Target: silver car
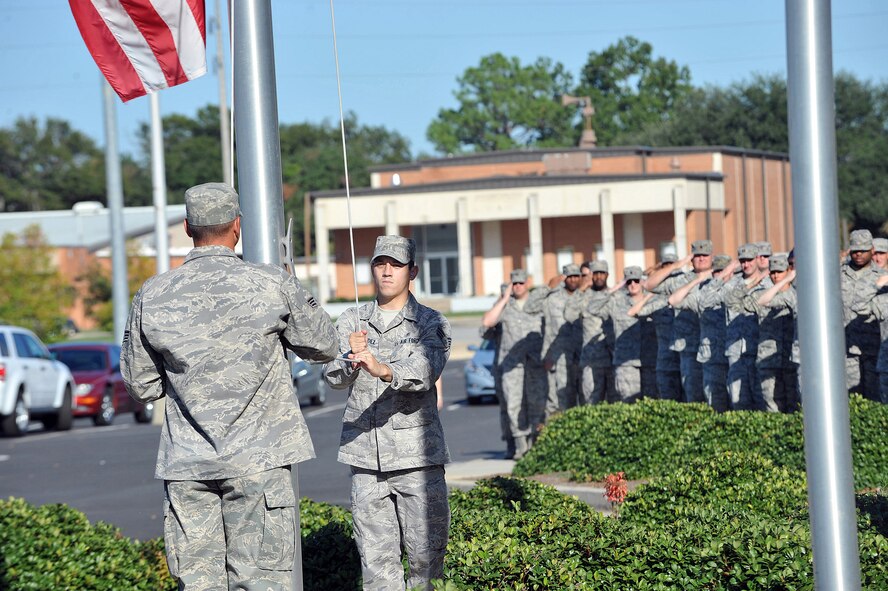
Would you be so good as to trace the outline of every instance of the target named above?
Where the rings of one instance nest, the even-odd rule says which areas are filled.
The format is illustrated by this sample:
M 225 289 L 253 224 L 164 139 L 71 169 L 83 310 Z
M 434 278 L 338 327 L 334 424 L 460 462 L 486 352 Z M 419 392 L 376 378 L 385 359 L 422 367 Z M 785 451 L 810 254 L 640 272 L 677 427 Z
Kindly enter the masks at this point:
M 323 377 L 324 364 L 313 364 L 303 360 L 293 353 L 288 353 L 291 363 L 291 375 L 294 391 L 300 404 L 305 406 L 322 405 L 326 402 L 327 387 Z

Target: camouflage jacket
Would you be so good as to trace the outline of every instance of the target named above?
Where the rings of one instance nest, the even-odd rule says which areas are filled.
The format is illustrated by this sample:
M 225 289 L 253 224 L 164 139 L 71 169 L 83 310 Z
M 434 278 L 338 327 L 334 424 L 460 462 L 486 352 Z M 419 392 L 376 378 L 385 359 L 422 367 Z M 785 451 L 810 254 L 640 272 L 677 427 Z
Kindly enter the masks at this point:
M 877 355 L 880 345 L 879 321 L 872 313 L 859 313 L 860 304 L 871 300 L 877 291 L 876 280 L 885 272 L 872 263 L 856 271 L 848 263 L 841 266 L 841 287 L 843 303 L 843 313 L 847 353 L 853 355 Z
M 784 291 L 778 292 L 767 306 L 758 305 L 757 299 L 761 294 L 756 292 L 750 293 L 745 300 L 745 304 L 748 311 L 757 313 L 759 319 L 759 340 L 757 350 L 756 366 L 763 368 L 791 368 L 795 366 L 794 355 L 794 345 L 797 335 L 795 324 L 796 319 L 797 299 L 796 291 L 794 287 Z
M 343 416 L 338 461 L 356 467 L 385 472 L 446 464 L 450 459 L 438 413 L 435 384 L 449 358 L 451 343 L 450 324 L 440 313 L 420 304 L 411 293 L 404 308 L 387 328 L 375 300 L 359 307 L 361 329 L 367 330 L 368 347 L 376 359 L 392 368 L 392 381 L 387 383 L 347 363 L 331 362 L 325 367 L 325 380 L 335 389 L 349 388 L 349 392 Z M 341 354 L 345 356 L 350 352 L 349 335 L 356 330 L 356 308 L 350 308 L 337 319 Z
M 744 304 L 744 300 L 749 292 L 746 288 L 746 281 L 741 274 L 727 282 L 723 295 L 726 325 L 726 332 L 725 353 L 731 363 L 739 360 L 741 356 L 753 356 L 757 355 L 758 337 L 758 313 L 748 311 Z M 751 290 L 757 299 L 765 289 L 761 283 Z
M 337 355 L 338 341 L 331 320 L 299 282 L 277 267 L 242 262 L 231 249 L 219 246 L 193 248 L 181 267 L 148 279 L 135 296 L 125 330 L 121 356 L 121 372 L 130 396 L 145 403 L 166 396 L 165 415 L 156 466 L 156 477 L 169 480 L 202 480 L 237 477 L 314 458 L 313 447 L 294 393 L 285 348 L 289 348 L 307 360 L 326 361 Z
M 611 319 L 614 333 L 612 361 L 614 367 L 624 365 L 638 367 L 644 366 L 654 368 L 656 364 L 657 354 L 657 346 L 655 326 L 650 314 L 659 307 L 648 302 L 636 316 L 628 316 L 628 310 L 636 304 L 625 290 L 620 290 L 610 295 L 605 305 L 595 309 L 593 313 L 603 319 Z
M 515 298 L 511 298 L 506 305 L 500 317 L 499 324 L 501 332 L 499 354 L 497 361 L 498 365 L 510 367 L 528 362 L 541 364 L 542 346 L 543 316 L 543 302 L 548 292 L 547 288 L 535 288 L 528 296 L 522 306 Z
M 596 291 L 589 289 L 579 293 L 577 298 L 571 298 L 565 309 L 565 316 L 570 322 L 579 320 L 582 333 L 581 339 L 580 362 L 581 367 L 607 368 L 612 366 L 612 355 L 614 340 L 614 332 L 613 323 L 610 317 L 601 313 L 602 307 L 607 305 L 610 295 L 605 291 Z
M 544 326 L 543 345 L 543 358 L 556 363 L 563 357 L 569 365 L 578 361 L 582 338 L 582 327 L 577 317 L 569 321 L 565 315 L 565 309 L 570 301 L 580 298 L 580 291 L 572 293 L 562 286 L 550 291 L 543 303 Z
M 699 319 L 699 331 L 700 337 L 696 360 L 702 363 L 710 362 L 724 364 L 728 363 L 725 354 L 726 326 L 726 320 L 723 296 L 727 288 L 726 284 L 719 278 L 707 280 L 697 285 L 676 308 L 693 310 Z
M 671 350 L 681 353 L 688 354 L 692 353 L 696 354 L 699 343 L 699 317 L 692 309 L 675 309 L 675 317 L 673 325 L 673 334 Z M 660 295 L 669 296 L 679 288 L 695 278 L 695 274 L 692 270 L 681 273 L 672 273 L 651 291 Z

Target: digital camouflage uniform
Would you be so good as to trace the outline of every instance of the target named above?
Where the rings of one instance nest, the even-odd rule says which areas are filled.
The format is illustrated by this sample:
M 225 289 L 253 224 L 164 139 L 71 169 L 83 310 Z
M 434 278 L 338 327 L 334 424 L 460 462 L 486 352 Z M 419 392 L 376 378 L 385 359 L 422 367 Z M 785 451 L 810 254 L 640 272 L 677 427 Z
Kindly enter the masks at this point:
M 609 297 L 607 303 L 594 311 L 604 320 L 610 319 L 613 325 L 614 334 L 612 362 L 614 370 L 614 381 L 618 402 L 635 402 L 656 388 L 656 347 L 655 328 L 649 315 L 650 309 L 643 308 L 636 316 L 629 316 L 628 311 L 636 303 L 625 290 L 620 290 Z
M 498 323 L 501 329 L 499 360 L 500 377 L 509 420 L 509 429 L 519 455 L 523 453 L 536 431 L 537 426 L 543 423 L 548 386 L 546 374 L 541 360 L 542 338 L 542 304 L 548 288 L 537 288 L 532 290 L 523 303 L 513 297 L 506 304 Z
M 876 371 L 877 359 L 880 346 L 879 320 L 872 314 L 860 313 L 856 311 L 863 304 L 871 300 L 876 292 L 876 280 L 885 272 L 872 263 L 856 271 L 848 263 L 841 266 L 841 279 L 846 345 L 846 385 L 849 393 L 858 393 L 871 400 L 880 400 L 878 378 Z
M 759 335 L 758 313 L 747 310 L 744 301 L 748 294 L 757 299 L 765 289 L 760 283 L 750 293 L 746 287 L 746 280 L 741 276 L 737 276 L 728 282 L 723 293 L 723 297 L 726 319 L 726 341 L 725 350 L 728 363 L 727 382 L 731 408 L 735 410 L 748 410 L 760 407 L 762 403 L 760 384 L 755 363 L 757 355 Z
M 500 414 L 501 439 L 507 443 L 506 457 L 513 457 L 515 452 L 514 445 L 514 441 L 511 434 L 510 423 L 506 401 L 502 389 L 502 380 L 500 368 L 500 348 L 502 332 L 502 328 L 499 323 L 496 326 L 489 328 L 482 327 L 480 332 L 482 339 L 491 341 L 495 344 L 494 351 L 494 361 L 492 370 L 492 374 L 494 379 L 494 386 L 499 407 Z
M 606 401 L 617 401 L 612 358 L 612 352 L 614 339 L 613 324 L 610 318 L 603 318 L 598 312 L 601 307 L 607 304 L 610 296 L 606 291 L 596 291 L 588 289 L 579 294 L 579 298 L 570 301 L 565 310 L 565 316 L 570 320 L 579 320 L 582 331 L 582 339 L 579 363 L 581 370 L 581 384 L 582 402 L 586 404 L 595 404 Z
M 667 297 L 658 294 L 648 304 L 654 307 L 651 316 L 654 323 L 657 342 L 656 377 L 658 398 L 678 401 L 683 400 L 680 367 L 680 355 L 671 349 L 675 311 L 668 304 Z
M 756 312 L 760 319 L 756 366 L 759 377 L 762 396 L 762 405 L 757 409 L 772 412 L 793 412 L 798 410 L 800 403 L 798 389 L 798 365 L 793 359 L 793 346 L 796 334 L 795 321 L 797 302 L 795 288 L 791 286 L 788 290 L 777 293 L 766 308 L 760 305 L 756 301 L 761 294 L 754 293 L 747 295 L 745 302 L 747 310 Z
M 697 352 L 697 360 L 701 365 L 704 397 L 707 404 L 717 411 L 722 412 L 729 409 L 729 395 L 727 385 L 728 366 L 725 351 L 726 316 L 723 301 L 723 295 L 726 288 L 725 283 L 719 278 L 710 278 L 697 285 L 675 309 L 690 309 L 698 316 L 700 337 Z
M 296 279 L 277 267 L 244 262 L 226 246 L 194 247 L 181 267 L 148 279 L 133 299 L 122 345 L 121 372 L 129 394 L 142 403 L 167 397 L 155 474 L 165 481 L 164 528 L 168 565 L 180 589 L 291 590 L 295 555 L 297 502 L 290 477 L 290 465 L 315 456 L 310 437 L 294 394 L 285 347 L 305 359 L 323 362 L 334 358 L 339 344 L 330 318 Z M 195 214 L 186 192 L 186 209 L 192 226 L 207 225 Z M 237 195 L 232 191 L 213 188 L 205 193 L 213 197 Z
M 450 461 L 437 408 L 435 383 L 443 370 L 450 353 L 451 337 L 449 323 L 440 313 L 422 305 L 410 294 L 406 305 L 387 327 L 375 300 L 360 307 L 360 328 L 367 331 L 367 345 L 376 360 L 391 367 L 392 381 L 387 383 L 347 363 L 329 363 L 325 370 L 325 380 L 334 389 L 349 388 L 337 460 L 352 467 L 351 505 L 356 542 L 361 557 L 364 589 L 392 590 L 406 588 L 400 548 L 406 551 L 409 570 L 408 586 L 428 588 L 429 579 L 443 577 L 443 564 L 448 536 L 450 516 L 443 465 Z M 357 329 L 355 308 L 350 308 L 338 318 L 339 348 L 343 356 L 350 352 L 349 335 Z
M 697 349 L 699 345 L 699 317 L 695 312 L 689 309 L 677 309 L 675 312 L 671 350 L 679 353 L 683 394 L 685 402 L 701 402 L 705 400 L 703 390 L 702 367 L 697 358 Z M 679 288 L 694 279 L 696 275 L 692 270 L 679 274 L 671 274 L 651 291 L 667 297 L 673 293 Z
M 544 331 L 542 348 L 544 361 L 549 361 L 554 364 L 552 371 L 548 372 L 548 395 L 545 411 L 545 417 L 577 405 L 579 380 L 578 371 L 579 354 L 583 328 L 577 320 L 567 320 L 564 313 L 568 302 L 579 297 L 579 291 L 571 292 L 562 286 L 549 291 L 543 303 Z
M 881 343 L 879 348 L 876 366 L 879 382 L 879 389 L 880 399 L 883 404 L 888 404 L 888 288 L 882 287 L 869 302 L 858 303 L 857 312 L 866 315 L 874 315 L 879 321 Z

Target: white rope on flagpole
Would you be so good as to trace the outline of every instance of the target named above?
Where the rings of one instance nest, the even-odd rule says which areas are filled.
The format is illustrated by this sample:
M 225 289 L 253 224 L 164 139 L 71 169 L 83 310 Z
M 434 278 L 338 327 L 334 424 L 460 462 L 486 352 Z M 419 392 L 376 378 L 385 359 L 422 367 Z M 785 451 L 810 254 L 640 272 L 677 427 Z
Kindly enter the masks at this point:
M 348 167 L 347 151 L 340 71 L 335 19 L 334 2 L 330 0 L 330 5 L 333 45 L 338 96 L 343 160 L 347 206 L 347 216 L 348 222 L 355 298 L 356 318 L 356 332 L 360 331 L 360 317 L 358 313 L 359 303 L 356 264 L 351 210 L 350 193 L 350 185 Z

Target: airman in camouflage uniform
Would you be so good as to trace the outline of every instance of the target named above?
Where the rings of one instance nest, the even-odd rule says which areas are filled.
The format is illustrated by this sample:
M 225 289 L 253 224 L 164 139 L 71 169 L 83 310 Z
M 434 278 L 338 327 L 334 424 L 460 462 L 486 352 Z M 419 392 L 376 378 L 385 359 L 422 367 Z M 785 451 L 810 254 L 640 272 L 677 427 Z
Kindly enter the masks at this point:
M 407 587 L 431 589 L 430 580 L 442 577 L 450 520 L 444 466 L 450 459 L 437 409 L 435 384 L 449 358 L 451 342 L 450 325 L 440 313 L 418 303 L 408 289 L 417 272 L 414 240 L 396 236 L 379 236 L 370 262 L 377 296 L 373 302 L 346 311 L 336 320 L 341 354 L 356 363 L 336 361 L 327 365 L 324 378 L 333 389 L 349 388 L 337 460 L 352 467 L 351 505 L 355 537 L 361 559 L 364 589 L 383 590 L 406 589 L 401 550 L 403 544 L 409 568 Z
M 571 299 L 565 309 L 565 317 L 570 321 L 579 321 L 582 332 L 579 364 L 581 369 L 581 384 L 582 402 L 586 404 L 595 404 L 605 401 L 613 401 L 617 400 L 614 378 L 612 355 L 614 337 L 612 321 L 596 313 L 600 307 L 606 305 L 609 295 L 607 288 L 608 266 L 606 261 L 591 261 L 589 265 L 590 271 L 589 277 L 577 299 Z
M 880 346 L 879 320 L 873 314 L 862 314 L 856 311 L 862 303 L 870 301 L 877 290 L 876 283 L 879 277 L 886 272 L 872 263 L 873 239 L 869 230 L 856 230 L 851 233 L 849 261 L 841 266 L 841 284 L 843 303 L 846 344 L 846 383 L 849 393 L 856 392 L 871 400 L 880 400 L 878 378 L 876 373 L 877 357 Z
M 338 342 L 331 320 L 299 282 L 278 267 L 243 262 L 233 251 L 240 235 L 238 194 L 228 184 L 210 183 L 186 190 L 186 231 L 196 245 L 181 267 L 148 279 L 135 296 L 125 330 L 121 356 L 121 375 L 132 398 L 144 402 L 167 398 L 155 474 L 165 485 L 164 536 L 170 573 L 185 590 L 252 589 L 291 589 L 296 545 L 296 513 L 298 509 L 290 474 L 290 465 L 314 457 L 311 440 L 293 392 L 285 348 L 308 360 L 327 361 L 336 355 Z
M 728 281 L 723 296 L 726 319 L 726 355 L 728 362 L 727 381 L 731 408 L 735 410 L 749 410 L 757 407 L 761 403 L 760 383 L 755 366 L 758 344 L 758 313 L 748 311 L 744 304 L 748 289 L 763 291 L 760 274 L 757 266 L 758 250 L 754 243 L 741 245 L 738 249 L 738 258 L 741 274 Z
M 683 400 L 680 367 L 680 355 L 671 349 L 675 311 L 668 304 L 666 296 L 656 294 L 650 303 L 652 307 L 651 317 L 654 323 L 657 341 L 656 374 L 656 389 L 659 398 L 678 401 Z M 677 261 L 677 256 L 671 253 L 667 253 L 662 256 L 659 264 L 654 267 L 651 272 L 673 266 Z M 684 273 L 680 269 L 671 271 L 672 276 Z
M 873 314 L 879 321 L 881 342 L 878 355 L 876 368 L 879 379 L 879 389 L 882 404 L 888 404 L 888 287 L 888 274 L 880 276 L 876 283 L 877 291 L 869 302 L 858 302 L 855 312 L 865 315 Z
M 635 266 L 629 266 L 624 271 L 624 280 L 615 292 L 597 309 L 591 306 L 587 308 L 603 319 L 610 319 L 614 329 L 613 362 L 617 400 L 623 402 L 635 402 L 656 389 L 655 364 L 656 350 L 655 328 L 649 316 L 650 310 L 643 307 L 655 294 L 644 294 L 641 286 L 642 268 Z M 641 363 L 644 357 L 648 364 Z
M 873 238 L 873 263 L 880 268 L 888 272 L 888 239 L 884 238 Z
M 699 273 L 695 279 L 678 290 L 668 300 L 677 310 L 690 309 L 698 315 L 700 322 L 700 341 L 697 353 L 697 359 L 702 365 L 703 389 L 706 402 L 716 411 L 721 412 L 729 409 L 729 395 L 727 387 L 727 377 L 728 365 L 725 353 L 725 344 L 726 324 L 723 297 L 727 280 L 731 278 L 734 268 L 728 255 L 719 255 L 713 258 L 712 272 Z
M 548 397 L 545 410 L 546 418 L 558 412 L 577 405 L 579 378 L 578 364 L 582 333 L 581 325 L 577 320 L 570 321 L 565 318 L 565 307 L 570 300 L 579 298 L 578 288 L 581 282 L 581 273 L 579 265 L 569 264 L 563 267 L 564 284 L 550 290 L 543 303 L 544 328 L 543 341 L 543 363 L 548 375 Z
M 548 289 L 539 287 L 531 292 L 528 285 L 529 275 L 522 269 L 516 269 L 510 274 L 511 284 L 510 288 L 481 319 L 485 329 L 501 325 L 499 368 L 509 418 L 510 430 L 515 449 L 514 458 L 521 458 L 529 448 L 538 426 L 543 423 L 547 388 L 547 382 L 541 359 L 542 337 L 542 303 Z
M 798 388 L 797 364 L 793 359 L 793 344 L 796 332 L 795 321 L 797 302 L 796 294 L 789 275 L 788 262 L 786 254 L 775 254 L 770 257 L 769 264 L 772 286 L 763 292 L 753 292 L 748 294 L 745 300 L 747 310 L 756 312 L 760 319 L 756 366 L 761 384 L 763 410 L 771 412 L 792 412 L 799 409 L 800 402 Z

